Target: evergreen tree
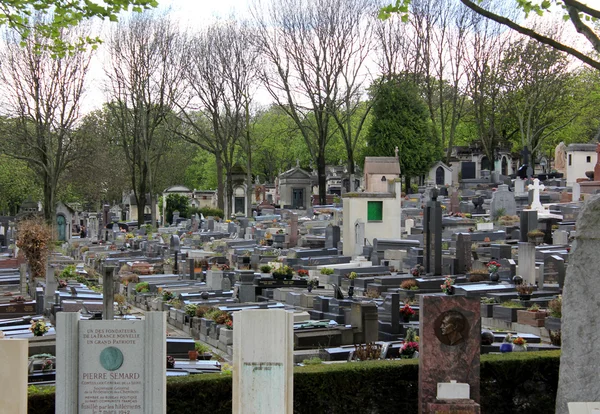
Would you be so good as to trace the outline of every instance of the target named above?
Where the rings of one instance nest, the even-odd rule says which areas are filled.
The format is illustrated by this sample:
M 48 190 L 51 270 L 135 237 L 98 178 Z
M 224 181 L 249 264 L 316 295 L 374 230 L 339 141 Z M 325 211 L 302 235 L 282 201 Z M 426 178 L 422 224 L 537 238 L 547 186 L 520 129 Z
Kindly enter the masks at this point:
M 410 179 L 425 173 L 435 161 L 441 158 L 440 149 L 436 146 L 432 133 L 426 105 L 423 98 L 419 96 L 417 85 L 400 75 L 395 75 L 381 80 L 373 86 L 371 91 L 373 104 L 372 111 L 373 119 L 367 135 L 367 148 L 364 155 L 371 156 L 393 156 L 396 146 L 398 147 L 401 172 L 404 177 L 407 191 L 410 189 Z

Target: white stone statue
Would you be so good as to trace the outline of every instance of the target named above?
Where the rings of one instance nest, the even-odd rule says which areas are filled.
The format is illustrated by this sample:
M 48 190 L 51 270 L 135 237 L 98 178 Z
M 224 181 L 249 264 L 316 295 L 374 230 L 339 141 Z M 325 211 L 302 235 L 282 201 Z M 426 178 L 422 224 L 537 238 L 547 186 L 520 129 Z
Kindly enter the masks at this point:
M 544 185 L 540 183 L 539 179 L 536 178 L 533 180 L 533 184 L 528 185 L 528 189 L 534 191 L 533 196 L 533 200 L 531 205 L 531 209 L 533 210 L 540 211 L 544 211 L 544 209 L 540 201 L 540 190 L 542 190 L 546 187 Z
M 567 156 L 566 151 L 567 148 L 564 142 L 561 141 L 557 146 L 555 149 L 555 162 L 554 167 L 558 172 L 565 173 L 566 167 L 566 160 Z

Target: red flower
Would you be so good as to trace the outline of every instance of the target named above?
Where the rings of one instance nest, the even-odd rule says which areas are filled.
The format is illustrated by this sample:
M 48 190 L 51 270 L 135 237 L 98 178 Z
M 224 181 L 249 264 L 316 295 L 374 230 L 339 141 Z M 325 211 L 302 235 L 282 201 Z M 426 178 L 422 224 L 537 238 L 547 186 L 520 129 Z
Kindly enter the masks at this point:
M 400 309 L 400 313 L 405 316 L 411 316 L 415 314 L 415 311 L 407 304 L 406 303 L 402 309 Z

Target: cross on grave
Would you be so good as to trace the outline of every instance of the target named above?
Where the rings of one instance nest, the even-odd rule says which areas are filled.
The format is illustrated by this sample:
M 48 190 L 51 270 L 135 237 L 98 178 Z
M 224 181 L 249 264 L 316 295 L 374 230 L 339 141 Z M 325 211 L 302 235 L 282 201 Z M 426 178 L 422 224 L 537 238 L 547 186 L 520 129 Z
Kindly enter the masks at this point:
M 544 210 L 542 205 L 540 201 L 540 190 L 542 190 L 546 187 L 544 185 L 539 183 L 541 182 L 537 178 L 533 180 L 533 184 L 530 184 L 528 187 L 529 190 L 533 190 L 534 191 L 533 195 L 533 199 L 531 207 L 532 210 L 540 211 Z

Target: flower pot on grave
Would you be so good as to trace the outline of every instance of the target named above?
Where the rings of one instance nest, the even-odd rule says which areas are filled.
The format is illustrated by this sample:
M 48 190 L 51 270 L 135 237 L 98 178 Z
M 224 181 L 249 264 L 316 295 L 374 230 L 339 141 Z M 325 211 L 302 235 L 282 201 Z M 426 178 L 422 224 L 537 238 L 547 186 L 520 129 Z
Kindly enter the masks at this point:
M 451 285 L 451 286 L 448 287 L 445 292 L 446 295 L 454 295 L 455 293 L 455 287 Z
M 405 323 L 409 323 L 410 321 L 410 316 L 408 315 L 402 315 L 403 322 Z
M 499 273 L 497 271 L 489 273 L 489 277 L 491 282 L 498 282 L 500 278 L 499 275 Z
M 526 346 L 522 345 L 519 345 L 513 344 L 513 352 L 523 352 L 527 351 L 527 350 Z
M 198 358 L 198 351 L 194 350 L 189 350 L 188 353 L 189 360 L 194 361 L 196 361 Z
M 502 343 L 499 348 L 500 352 L 503 353 L 512 352 L 513 350 L 513 344 L 509 343 Z

